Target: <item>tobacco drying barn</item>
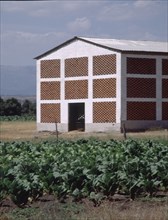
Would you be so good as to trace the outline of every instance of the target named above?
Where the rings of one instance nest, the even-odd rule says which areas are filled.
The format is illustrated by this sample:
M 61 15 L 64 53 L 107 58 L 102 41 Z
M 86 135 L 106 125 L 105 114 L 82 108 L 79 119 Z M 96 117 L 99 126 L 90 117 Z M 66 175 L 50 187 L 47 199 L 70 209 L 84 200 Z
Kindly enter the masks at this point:
M 43 130 L 54 131 L 57 122 L 58 131 L 63 132 L 80 129 L 87 132 L 110 131 L 121 131 L 123 124 L 127 130 L 139 130 L 157 127 L 168 128 L 168 42 L 135 41 L 125 40 L 107 39 L 91 38 L 75 37 L 35 58 L 37 62 L 37 128 L 41 131 Z

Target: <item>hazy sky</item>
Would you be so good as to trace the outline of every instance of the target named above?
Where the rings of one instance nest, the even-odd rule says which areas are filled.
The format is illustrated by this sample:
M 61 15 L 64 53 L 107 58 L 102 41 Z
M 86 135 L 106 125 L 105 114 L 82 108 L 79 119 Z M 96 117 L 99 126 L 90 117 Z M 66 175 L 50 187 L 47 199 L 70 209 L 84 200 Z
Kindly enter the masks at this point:
M 103 0 L 94 0 L 72 1 L 58 0 L 56 1 L 1 1 L 1 57 L 0 57 L 2 65 L 34 65 L 35 61 L 33 58 L 67 40 L 75 36 L 124 39 L 141 40 L 168 41 L 168 0 L 113 0 L 109 1 Z

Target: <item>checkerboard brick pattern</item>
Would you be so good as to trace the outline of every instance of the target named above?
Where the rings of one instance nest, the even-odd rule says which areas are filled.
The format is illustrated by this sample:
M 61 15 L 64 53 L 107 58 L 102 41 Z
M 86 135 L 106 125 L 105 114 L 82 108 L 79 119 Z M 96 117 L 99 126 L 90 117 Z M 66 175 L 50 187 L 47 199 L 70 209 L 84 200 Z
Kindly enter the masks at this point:
M 162 79 L 162 98 L 168 98 L 168 79 Z
M 55 59 L 51 60 L 42 60 L 41 63 L 41 78 L 59 78 L 60 76 L 60 60 L 58 59 Z
M 156 59 L 144 58 L 127 58 L 127 73 L 130 74 L 156 74 Z
M 70 81 L 66 81 L 65 84 L 65 99 L 84 99 L 88 98 L 88 81 L 86 80 L 74 80 Z
M 115 123 L 116 121 L 116 102 L 94 102 L 93 105 L 93 123 Z
M 168 120 L 168 102 L 163 102 L 162 105 L 162 120 Z
M 156 96 L 156 79 L 152 78 L 127 78 L 127 97 L 130 98 L 155 98 Z
M 114 54 L 110 55 L 105 55 L 93 56 L 93 75 L 101 75 L 112 74 L 116 74 L 116 55 Z
M 54 122 L 60 123 L 60 104 L 58 103 L 54 104 L 41 104 L 41 123 L 56 123 Z
M 112 78 L 108 79 L 94 79 L 93 82 L 93 98 L 109 98 L 116 97 L 116 80 L 115 78 Z
M 54 82 L 41 82 L 41 100 L 59 100 L 60 98 L 60 82 L 56 81 Z
M 127 102 L 127 120 L 156 120 L 156 103 L 154 102 Z
M 86 57 L 82 57 L 78 58 L 70 58 L 65 60 L 65 77 L 72 77 L 83 76 L 87 76 L 88 74 L 88 58 Z
M 164 75 L 168 75 L 168 59 L 162 59 L 162 74 Z

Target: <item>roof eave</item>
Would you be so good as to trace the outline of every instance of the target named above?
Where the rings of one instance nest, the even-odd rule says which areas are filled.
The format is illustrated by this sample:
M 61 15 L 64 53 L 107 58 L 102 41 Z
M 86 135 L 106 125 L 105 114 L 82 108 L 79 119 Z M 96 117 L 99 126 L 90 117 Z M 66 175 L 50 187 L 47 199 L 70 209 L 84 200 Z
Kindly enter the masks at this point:
M 140 51 L 134 50 L 136 51 L 127 50 L 123 50 L 122 53 L 125 54 L 149 54 L 154 55 L 155 54 L 164 55 L 168 55 L 168 52 L 158 51 Z

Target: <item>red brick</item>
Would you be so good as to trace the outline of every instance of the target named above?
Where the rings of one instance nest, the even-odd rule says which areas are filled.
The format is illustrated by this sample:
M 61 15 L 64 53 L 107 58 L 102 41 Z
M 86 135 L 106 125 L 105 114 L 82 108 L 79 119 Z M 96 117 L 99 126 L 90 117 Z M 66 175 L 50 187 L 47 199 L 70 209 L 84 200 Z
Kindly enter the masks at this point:
M 41 63 L 41 78 L 59 78 L 60 76 L 60 60 L 58 59 L 55 59 L 51 60 L 42 60 Z
M 54 82 L 41 82 L 41 100 L 59 100 L 60 98 L 60 82 L 56 82 L 58 81 Z
M 164 75 L 168 75 L 168 59 L 162 59 L 162 74 Z
M 78 58 L 70 58 L 65 60 L 65 77 L 72 77 L 83 76 L 87 76 L 88 74 L 88 58 L 86 57 L 82 57 Z
M 156 74 L 156 59 L 144 58 L 127 58 L 127 73 L 130 74 Z
M 168 102 L 163 102 L 162 105 L 162 120 L 168 120 Z
M 168 98 L 168 79 L 162 79 L 162 98 Z
M 41 104 L 41 123 L 56 123 L 54 122 L 60 123 L 60 104 L 58 103 L 54 104 Z
M 93 59 L 93 75 L 97 75 L 112 74 L 116 74 L 116 55 L 114 54 L 110 55 L 104 55 L 94 56 Z
M 88 81 L 86 80 L 74 80 L 70 81 L 66 81 L 65 84 L 65 99 L 84 99 L 88 98 Z
M 93 123 L 115 123 L 116 121 L 116 103 L 114 102 L 94 102 L 93 105 Z
M 108 79 L 94 79 L 93 82 L 93 98 L 109 98 L 116 97 L 116 79 L 112 78 Z
M 156 79 L 140 78 L 127 78 L 127 97 L 130 98 L 155 98 L 156 96 Z
M 154 102 L 127 102 L 127 120 L 156 120 L 156 103 Z

